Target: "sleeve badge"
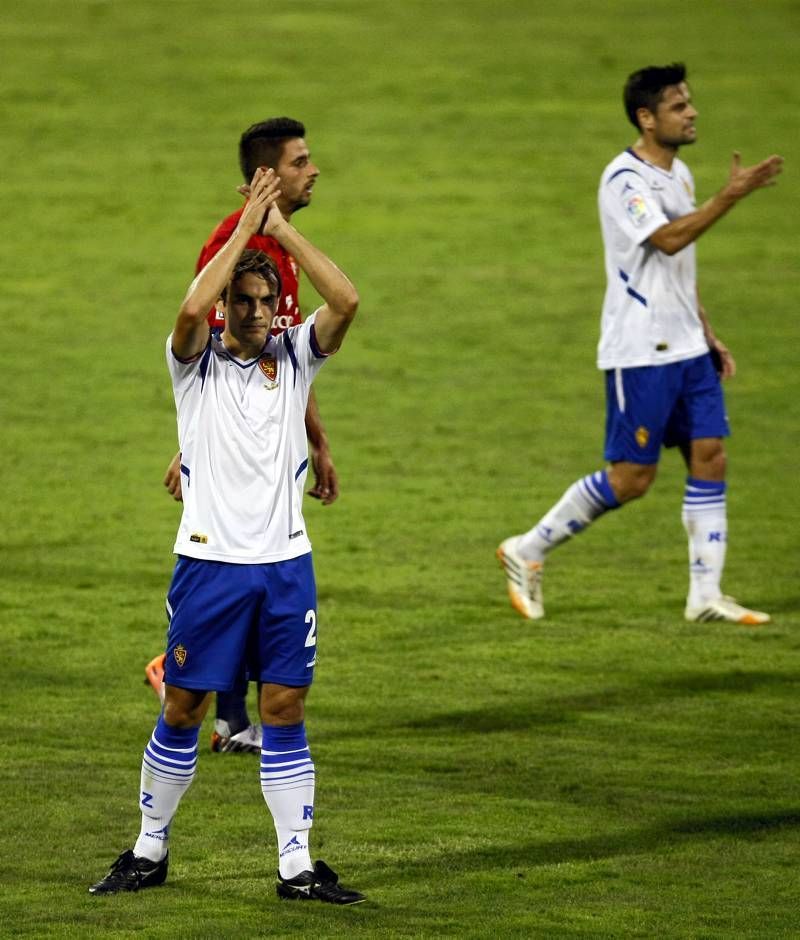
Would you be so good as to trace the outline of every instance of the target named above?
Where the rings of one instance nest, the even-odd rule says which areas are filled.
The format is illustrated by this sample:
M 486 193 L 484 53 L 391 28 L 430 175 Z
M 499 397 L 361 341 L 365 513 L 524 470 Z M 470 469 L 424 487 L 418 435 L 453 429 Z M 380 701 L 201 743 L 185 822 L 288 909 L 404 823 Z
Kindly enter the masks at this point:
M 625 208 L 628 215 L 634 224 L 638 226 L 648 218 L 650 214 L 644 198 L 640 193 L 635 193 L 626 199 L 625 204 Z

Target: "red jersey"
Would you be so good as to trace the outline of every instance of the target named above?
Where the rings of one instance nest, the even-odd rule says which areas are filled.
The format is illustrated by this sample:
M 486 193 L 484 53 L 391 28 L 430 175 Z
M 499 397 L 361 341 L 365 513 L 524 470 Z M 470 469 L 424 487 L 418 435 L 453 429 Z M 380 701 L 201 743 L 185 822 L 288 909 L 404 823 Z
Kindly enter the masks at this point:
M 263 250 L 276 264 L 282 278 L 282 291 L 271 331 L 275 336 L 289 327 L 301 323 L 301 317 L 298 305 L 298 280 L 299 268 L 294 258 L 273 237 L 256 234 L 247 242 L 247 248 Z M 236 227 L 243 211 L 243 207 L 219 223 L 203 246 L 196 265 L 197 274 L 226 243 Z M 208 320 L 211 327 L 224 327 L 224 316 L 213 310 L 209 314 Z

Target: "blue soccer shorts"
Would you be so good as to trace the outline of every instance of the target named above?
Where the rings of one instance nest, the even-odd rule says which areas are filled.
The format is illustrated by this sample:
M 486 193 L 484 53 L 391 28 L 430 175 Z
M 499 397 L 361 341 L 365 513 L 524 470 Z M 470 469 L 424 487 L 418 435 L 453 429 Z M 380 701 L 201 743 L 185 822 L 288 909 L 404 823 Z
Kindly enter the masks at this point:
M 606 370 L 606 431 L 604 457 L 610 462 L 625 461 L 642 464 L 658 463 L 661 446 L 671 447 L 701 438 L 717 438 L 729 436 L 730 432 L 720 380 L 709 353 L 699 357 L 665 365 Z
M 230 691 L 245 673 L 252 679 L 294 687 L 304 687 L 312 683 L 317 644 L 316 592 L 311 552 L 289 560 L 265 564 L 235 564 L 178 556 L 167 598 L 168 629 L 165 682 L 178 687 L 206 691 Z

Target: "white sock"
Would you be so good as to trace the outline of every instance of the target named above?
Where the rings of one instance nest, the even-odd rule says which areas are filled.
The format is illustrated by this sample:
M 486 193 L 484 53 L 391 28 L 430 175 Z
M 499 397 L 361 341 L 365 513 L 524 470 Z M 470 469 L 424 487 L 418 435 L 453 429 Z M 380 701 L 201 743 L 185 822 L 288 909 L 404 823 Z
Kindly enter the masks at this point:
M 721 596 L 721 580 L 724 567 L 727 542 L 726 486 L 725 482 L 704 481 L 689 477 L 686 482 L 682 511 L 682 521 L 688 536 L 689 562 L 689 591 L 686 606 L 697 608 Z
M 583 530 L 602 514 L 620 505 L 608 481 L 607 471 L 603 470 L 586 476 L 570 486 L 559 501 L 543 516 L 536 526 L 520 537 L 517 543 L 517 550 L 526 560 L 542 562 L 547 552 Z
M 133 850 L 135 855 L 157 862 L 167 855 L 169 839 L 169 827 L 181 799 L 195 777 L 199 728 L 181 729 L 171 727 L 165 723 L 162 714 L 145 749 L 142 762 L 140 804 L 142 815 L 141 831 Z
M 312 867 L 308 842 L 314 808 L 315 770 L 308 746 L 303 722 L 295 725 L 281 727 L 262 725 L 261 778 L 262 793 L 273 818 L 278 840 L 279 869 L 282 878 L 293 878 Z

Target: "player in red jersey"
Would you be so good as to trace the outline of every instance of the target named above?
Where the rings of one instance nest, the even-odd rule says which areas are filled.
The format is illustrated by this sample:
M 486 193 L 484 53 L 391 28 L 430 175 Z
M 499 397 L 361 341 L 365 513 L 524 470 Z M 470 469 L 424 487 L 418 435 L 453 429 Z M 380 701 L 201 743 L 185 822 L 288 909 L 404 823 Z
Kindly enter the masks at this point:
M 305 127 L 301 122 L 282 116 L 254 124 L 242 134 L 239 144 L 239 163 L 245 182 L 250 181 L 259 166 L 271 167 L 280 178 L 281 195 L 277 201 L 278 208 L 286 219 L 309 204 L 319 170 L 312 161 L 305 140 Z M 246 680 L 237 690 L 217 695 L 215 731 L 212 736 L 212 750 L 227 752 L 239 751 L 260 752 L 261 730 L 249 722 L 246 706 Z M 273 238 L 259 233 L 251 237 L 246 247 L 263 250 L 277 264 L 282 280 L 282 292 L 271 330 L 274 335 L 302 321 L 298 302 L 299 268 L 294 258 Z M 316 484 L 307 492 L 327 506 L 338 497 L 338 480 L 326 435 L 312 390 L 309 396 L 305 422 Z M 243 211 L 243 207 L 220 221 L 203 246 L 196 263 L 196 273 L 200 272 L 229 239 Z M 180 453 L 170 462 L 163 484 L 177 501 L 181 499 Z M 160 695 L 163 676 L 163 656 L 158 656 L 145 668 L 148 681 Z M 209 312 L 209 325 L 224 327 L 224 316 L 219 309 Z M 246 196 L 246 185 L 239 190 Z

